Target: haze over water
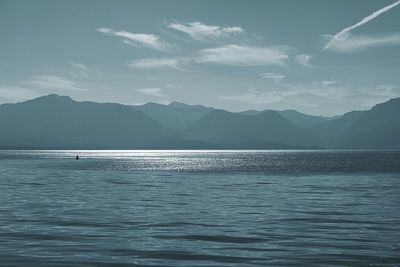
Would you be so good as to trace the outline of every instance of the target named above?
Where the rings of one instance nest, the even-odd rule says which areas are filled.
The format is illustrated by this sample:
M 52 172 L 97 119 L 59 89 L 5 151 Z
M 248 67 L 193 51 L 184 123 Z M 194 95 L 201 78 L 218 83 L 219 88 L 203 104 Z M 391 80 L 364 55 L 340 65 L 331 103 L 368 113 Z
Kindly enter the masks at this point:
M 396 151 L 1 151 L 0 156 L 0 266 L 398 266 L 400 262 L 400 152 Z M 75 155 L 79 155 L 81 160 L 74 160 Z

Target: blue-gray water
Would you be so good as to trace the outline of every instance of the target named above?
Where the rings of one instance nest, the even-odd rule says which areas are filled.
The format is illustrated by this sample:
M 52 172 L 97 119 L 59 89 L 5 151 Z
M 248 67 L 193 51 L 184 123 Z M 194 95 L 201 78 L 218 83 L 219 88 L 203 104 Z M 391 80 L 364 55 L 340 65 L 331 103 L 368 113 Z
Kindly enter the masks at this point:
M 400 266 L 400 152 L 388 151 L 202 151 L 0 151 L 0 266 L 244 266 Z M 73 159 L 76 154 L 81 155 L 81 161 Z

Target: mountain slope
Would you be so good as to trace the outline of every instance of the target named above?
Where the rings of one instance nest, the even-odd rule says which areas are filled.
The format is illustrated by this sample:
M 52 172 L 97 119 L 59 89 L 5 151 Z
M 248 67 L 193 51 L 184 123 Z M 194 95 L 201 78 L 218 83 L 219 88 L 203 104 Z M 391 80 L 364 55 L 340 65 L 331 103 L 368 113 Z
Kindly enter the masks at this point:
M 0 105 L 0 149 L 269 149 L 286 149 L 319 147 L 353 149 L 400 149 L 400 97 L 375 106 L 371 110 L 350 112 L 338 118 L 324 121 L 307 128 L 304 124 L 311 123 L 310 118 L 304 117 L 307 122 L 295 123 L 284 117 L 285 113 L 272 111 L 258 112 L 246 115 L 200 106 L 193 106 L 175 102 L 168 105 L 150 104 L 139 106 L 143 112 L 134 107 L 118 104 L 86 102 L 78 102 L 64 96 L 50 95 L 21 103 Z M 292 115 L 292 119 L 299 122 L 304 116 L 293 111 L 287 111 Z M 157 121 L 144 113 L 153 115 Z
M 229 112 L 222 110 L 214 110 L 206 115 L 201 119 L 193 123 L 185 130 L 184 135 L 186 138 L 211 143 L 250 144 L 274 144 L 278 143 L 295 146 L 310 146 L 314 145 L 313 138 L 303 130 L 284 118 L 276 112 L 272 111 L 264 112 L 258 115 L 250 116 Z
M 188 105 L 181 103 L 177 102 L 173 102 L 168 105 L 164 105 L 155 103 L 148 103 L 143 105 L 131 106 L 136 110 L 141 111 L 154 120 L 166 127 L 177 130 L 182 130 L 188 126 L 191 123 L 201 118 L 208 113 L 215 109 L 199 105 Z
M 310 115 L 299 112 L 295 110 L 284 110 L 282 111 L 275 111 L 283 117 L 291 122 L 297 126 L 304 128 L 307 128 L 330 119 L 329 117 L 317 116 Z M 274 111 L 272 110 L 259 111 L 253 110 L 246 110 L 248 111 L 239 112 L 239 114 L 252 116 L 261 114 L 262 113 L 268 111 Z
M 371 110 L 365 111 L 356 111 L 347 113 L 343 117 L 316 125 L 310 129 L 320 139 L 321 145 L 333 148 L 370 148 L 391 149 L 400 148 L 400 97 L 374 106 Z
M 32 100 L 17 104 L 5 104 L 0 106 L 0 125 L 4 125 L 0 134 L 0 147 L 5 148 L 118 148 L 143 148 L 154 147 L 161 144 L 167 139 L 176 138 L 176 133 L 165 128 L 141 112 L 119 104 L 102 104 L 91 102 L 77 102 L 68 97 L 50 95 Z

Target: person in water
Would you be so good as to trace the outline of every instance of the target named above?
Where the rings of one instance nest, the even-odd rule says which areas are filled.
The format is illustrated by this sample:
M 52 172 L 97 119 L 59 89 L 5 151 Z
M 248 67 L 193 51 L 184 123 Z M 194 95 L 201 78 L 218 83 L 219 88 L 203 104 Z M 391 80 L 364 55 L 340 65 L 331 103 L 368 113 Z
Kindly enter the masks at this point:
M 79 160 L 79 156 L 77 154 L 76 156 L 76 160 Z

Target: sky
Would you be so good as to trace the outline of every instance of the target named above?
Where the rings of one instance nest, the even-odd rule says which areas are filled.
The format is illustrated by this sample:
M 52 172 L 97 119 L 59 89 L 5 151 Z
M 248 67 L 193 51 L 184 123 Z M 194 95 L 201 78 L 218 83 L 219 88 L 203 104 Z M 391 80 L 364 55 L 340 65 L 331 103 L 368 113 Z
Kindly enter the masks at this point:
M 281 0 L 204 0 L 126 1 L 80 0 L 38 1 L 0 0 L 0 103 L 17 102 L 52 93 L 69 96 L 78 101 L 115 102 L 126 104 L 142 104 L 148 102 L 167 104 L 173 101 L 223 108 L 231 111 L 275 109 L 293 109 L 313 115 L 338 115 L 353 110 L 363 110 L 400 95 L 400 0 L 305 0 L 301 1 Z

